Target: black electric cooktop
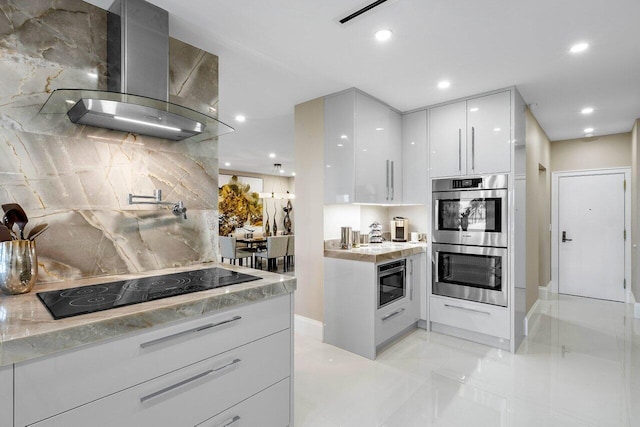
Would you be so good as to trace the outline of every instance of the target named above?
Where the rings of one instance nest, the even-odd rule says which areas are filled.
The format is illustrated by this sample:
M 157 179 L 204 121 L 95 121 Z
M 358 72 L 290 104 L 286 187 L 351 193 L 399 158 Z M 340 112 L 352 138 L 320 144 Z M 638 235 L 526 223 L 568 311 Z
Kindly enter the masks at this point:
M 216 267 L 212 268 L 175 273 L 171 274 L 105 283 L 60 290 L 37 293 L 38 297 L 56 320 L 69 317 L 150 301 L 180 295 L 252 281 L 261 279 L 259 277 Z

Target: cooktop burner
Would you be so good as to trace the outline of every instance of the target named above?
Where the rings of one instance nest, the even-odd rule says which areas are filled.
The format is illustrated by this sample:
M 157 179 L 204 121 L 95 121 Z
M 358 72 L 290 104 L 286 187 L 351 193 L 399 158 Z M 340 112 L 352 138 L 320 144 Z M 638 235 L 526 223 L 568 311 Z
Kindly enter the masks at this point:
M 149 277 L 85 286 L 75 288 L 37 293 L 38 297 L 56 320 L 69 317 L 160 299 L 200 291 L 207 290 L 261 279 L 259 277 L 215 267 L 211 268 Z

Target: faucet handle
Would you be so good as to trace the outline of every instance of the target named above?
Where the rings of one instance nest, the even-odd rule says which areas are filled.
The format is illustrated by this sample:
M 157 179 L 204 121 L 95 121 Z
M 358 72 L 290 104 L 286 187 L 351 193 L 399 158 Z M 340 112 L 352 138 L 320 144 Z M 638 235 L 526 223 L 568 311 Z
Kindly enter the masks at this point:
M 174 214 L 174 215 L 178 216 L 182 215 L 186 221 L 187 217 L 186 213 L 187 209 L 184 205 L 182 201 L 180 201 L 174 205 L 172 210 Z

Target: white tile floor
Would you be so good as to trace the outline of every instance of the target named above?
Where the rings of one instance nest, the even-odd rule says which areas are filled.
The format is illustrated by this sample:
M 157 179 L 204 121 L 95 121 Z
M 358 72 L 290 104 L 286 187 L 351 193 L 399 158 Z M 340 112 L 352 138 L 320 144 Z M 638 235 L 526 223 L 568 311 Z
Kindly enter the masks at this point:
M 375 362 L 297 334 L 295 349 L 295 427 L 452 426 L 533 426 L 537 427 L 604 426 L 640 427 L 640 319 L 634 319 L 631 305 L 552 294 L 549 300 L 539 302 L 540 320 L 515 354 L 436 333 L 417 330 L 381 354 Z

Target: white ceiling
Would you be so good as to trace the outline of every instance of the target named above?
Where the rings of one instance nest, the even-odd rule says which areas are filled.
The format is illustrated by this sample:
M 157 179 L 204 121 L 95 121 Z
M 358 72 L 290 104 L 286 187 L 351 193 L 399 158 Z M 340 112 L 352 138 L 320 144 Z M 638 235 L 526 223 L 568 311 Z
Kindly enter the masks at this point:
M 220 137 L 220 165 L 230 161 L 230 169 L 273 174 L 273 163 L 281 163 L 288 176 L 294 169 L 293 141 L 294 127 L 294 106 L 302 102 L 355 86 L 403 111 L 516 84 L 551 141 L 583 137 L 585 127 L 594 127 L 596 135 L 629 132 L 640 113 L 640 0 L 392 0 L 343 26 L 337 20 L 374 0 L 226 0 L 149 0 L 170 12 L 170 35 L 220 56 L 220 119 L 236 128 L 234 133 Z M 383 44 L 374 41 L 373 33 L 383 27 L 393 29 L 393 39 Z M 587 41 L 591 48 L 580 54 L 569 54 L 569 47 L 580 41 Z M 436 89 L 437 82 L 447 78 L 452 84 L 448 90 Z M 580 115 L 580 109 L 591 105 L 596 111 L 588 116 Z M 106 9 L 113 0 L 89 0 Z M 237 123 L 233 118 L 238 114 L 246 115 L 246 123 Z M 268 153 L 276 153 L 276 159 L 269 158 Z

